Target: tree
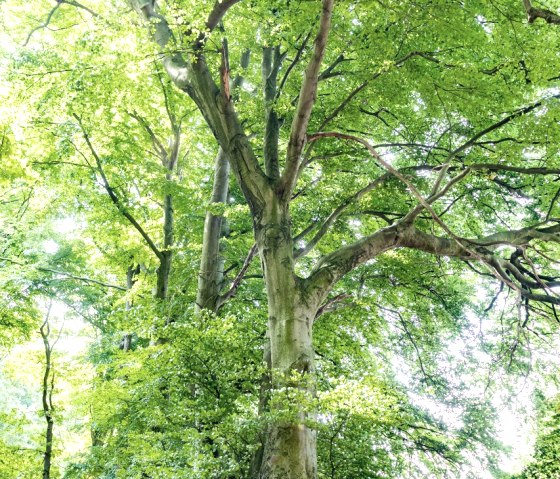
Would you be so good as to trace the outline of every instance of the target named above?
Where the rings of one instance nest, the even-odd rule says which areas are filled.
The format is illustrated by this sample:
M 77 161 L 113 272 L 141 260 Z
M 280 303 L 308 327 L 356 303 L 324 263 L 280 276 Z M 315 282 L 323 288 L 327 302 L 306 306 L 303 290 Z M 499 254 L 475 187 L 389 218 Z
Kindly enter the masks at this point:
M 557 398 L 545 399 L 542 393 L 538 393 L 537 403 L 538 411 L 538 432 L 533 461 L 526 466 L 521 474 L 515 477 L 521 479 L 527 479 L 548 478 L 555 477 L 559 473 L 558 429 L 558 409 Z
M 52 395 L 54 387 L 55 373 L 53 366 L 52 352 L 57 340 L 53 342 L 49 339 L 50 333 L 50 329 L 49 318 L 52 306 L 52 301 L 48 308 L 45 319 L 40 328 L 40 333 L 44 344 L 45 354 L 45 367 L 42 384 L 42 403 L 44 416 L 47 424 L 45 434 L 45 449 L 43 463 L 43 479 L 50 479 L 51 475 L 51 466 L 53 450 L 54 409 L 52 401 Z
M 250 211 L 256 250 L 260 257 L 268 307 L 268 320 L 263 349 L 270 371 L 265 375 L 260 409 L 269 418 L 262 447 L 253 457 L 252 475 L 259 478 L 315 478 L 317 474 L 316 431 L 319 427 L 313 404 L 318 379 L 313 332 L 321 328 L 318 318 L 330 310 L 361 300 L 386 320 L 400 320 L 406 337 L 417 347 L 411 318 L 403 317 L 399 300 L 387 291 L 402 267 L 410 279 L 427 272 L 421 265 L 434 265 L 442 275 L 462 276 L 469 268 L 486 278 L 503 283 L 516 297 L 518 332 L 530 327 L 546 329 L 560 301 L 554 289 L 558 284 L 553 265 L 558 252 L 559 233 L 556 178 L 560 173 L 557 155 L 555 67 L 539 54 L 541 42 L 557 43 L 557 34 L 539 25 L 527 26 L 521 2 L 509 1 L 500 6 L 474 2 L 464 4 L 423 2 L 412 7 L 401 2 L 377 3 L 323 0 L 321 9 L 317 2 L 203 2 L 196 7 L 179 2 L 159 7 L 146 0 L 134 5 L 149 23 L 147 30 L 154 43 L 142 42 L 144 55 L 156 54 L 175 87 L 192 99 L 219 146 L 218 158 L 227 159 Z M 242 66 L 247 88 L 231 88 L 238 64 Z M 257 43 L 261 59 L 257 65 L 241 60 Z M 105 4 L 99 20 L 111 24 L 116 13 Z M 425 295 L 436 298 L 439 292 L 432 284 L 416 285 Z M 250 252 L 233 284 L 238 286 L 249 266 Z M 45 24 L 53 21 L 53 12 L 69 7 L 62 2 L 52 9 Z M 199 305 L 216 311 L 218 305 L 199 298 Z M 207 257 L 216 260 L 216 237 Z M 385 286 L 378 285 L 369 276 L 383 278 Z M 79 4 L 80 13 L 94 15 Z M 531 21 L 535 11 L 526 3 Z M 418 316 L 430 317 L 430 308 Z
M 479 116 L 477 124 L 486 121 L 486 126 L 473 131 L 474 119 L 466 118 L 467 131 L 461 131 L 459 138 L 451 138 L 443 161 L 436 165 L 416 164 L 416 170 L 433 172 L 437 176 L 425 193 L 380 155 L 368 139 L 344 132 L 308 132 L 330 30 L 334 4 L 333 0 L 323 0 L 318 28 L 293 111 L 288 114 L 293 119 L 286 138 L 285 159 L 281 170 L 278 148 L 281 133 L 276 101 L 279 91 L 276 80 L 285 57 L 281 43 L 263 47 L 264 97 L 264 132 L 263 151 L 264 165 L 260 164 L 240 121 L 229 88 L 229 41 L 222 40 L 218 87 L 206 59 L 206 45 L 210 44 L 209 37 L 236 1 L 216 3 L 207 18 L 204 29 L 190 41 L 189 56 L 185 58 L 176 53 L 166 54 L 163 64 L 176 85 L 193 99 L 228 158 L 251 210 L 257 247 L 262 261 L 268 300 L 270 355 L 273 390 L 294 390 L 296 413 L 290 420 L 278 421 L 269 426 L 258 478 L 313 478 L 317 475 L 315 431 L 308 424 L 309 417 L 298 390 L 314 395 L 315 355 L 312 340 L 313 323 L 321 306 L 340 279 L 358 266 L 394 248 L 411 248 L 438 255 L 483 263 L 494 276 L 519 293 L 519 302 L 525 302 L 528 319 L 528 300 L 540 301 L 553 307 L 560 302 L 552 288 L 556 283 L 552 276 L 542 277 L 525 251 L 534 240 L 557 241 L 560 228 L 551 217 L 557 194 L 549 204 L 548 215 L 541 214 L 539 220 L 522 228 L 499 231 L 474 238 L 465 238 L 453 232 L 450 221 L 443 221 L 432 205 L 473 172 L 555 175 L 560 172 L 557 168 L 537 168 L 480 161 L 467 154 L 482 140 L 494 147 L 505 138 L 485 140 L 488 135 L 498 130 L 502 133 L 508 124 L 540 107 L 550 99 L 538 100 L 489 122 Z M 325 138 L 335 138 L 358 143 L 386 173 L 365 187 L 366 191 L 375 188 L 387 178 L 397 178 L 407 187 L 417 205 L 409 207 L 398 220 L 320 258 L 304 278 L 296 273 L 296 259 L 312 250 L 346 205 L 340 205 L 327 219 L 315 235 L 302 249 L 295 252 L 290 208 L 299 176 L 303 175 L 316 142 Z M 141 2 L 138 6 L 155 27 L 155 38 L 162 50 L 175 38 L 164 15 L 157 12 L 151 2 Z M 369 78 L 350 92 L 330 115 L 319 115 L 318 129 L 323 130 L 359 92 L 369 86 Z M 412 50 L 392 61 L 394 68 L 416 57 L 438 64 L 434 47 L 424 51 Z M 514 248 L 508 259 L 495 251 L 503 244 Z M 484 20 L 472 21 L 473 27 L 483 32 Z M 442 231 L 446 237 L 424 231 L 427 222 L 428 228 Z M 334 59 L 346 56 L 344 51 L 335 51 Z M 451 7 L 441 17 L 457 12 Z M 420 94 L 419 105 L 427 103 Z M 454 126 L 451 119 L 448 129 L 452 131 Z M 348 36 L 355 32 L 348 26 Z M 428 143 L 430 149 L 440 146 Z M 417 220 L 424 213 L 427 219 Z M 351 11 L 358 5 L 349 4 Z M 546 294 L 534 293 L 542 289 Z

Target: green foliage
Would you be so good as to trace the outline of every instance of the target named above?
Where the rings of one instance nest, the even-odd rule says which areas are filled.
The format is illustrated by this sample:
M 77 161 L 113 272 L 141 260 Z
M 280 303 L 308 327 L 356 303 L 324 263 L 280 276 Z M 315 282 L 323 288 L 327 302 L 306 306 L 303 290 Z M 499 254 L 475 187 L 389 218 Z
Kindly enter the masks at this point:
M 533 459 L 515 479 L 546 479 L 556 477 L 560 472 L 560 448 L 559 444 L 560 434 L 560 413 L 558 397 L 546 401 L 542 394 L 537 394 L 537 401 L 539 408 L 538 432 Z
M 251 212 L 236 181 L 231 182 L 227 203 L 210 203 L 216 142 L 194 103 L 168 79 L 149 29 L 126 2 L 40 3 L 30 18 L 26 2 L 7 0 L 0 3 L 0 114 L 0 348 L 21 343 L 39 326 L 38 299 L 51 298 L 69 306 L 97 331 L 88 359 L 96 374 L 78 387 L 82 430 L 92 438 L 62 474 L 69 479 L 245 478 L 266 426 L 275 421 L 294 421 L 294 403 L 305 404 L 318 435 L 320 479 L 448 477 L 477 473 L 471 457 L 496 474 L 500 447 L 495 430 L 496 412 L 480 388 L 493 392 L 532 370 L 531 352 L 555 332 L 556 310 L 544 304 L 525 309 L 514 293 L 496 292 L 496 278 L 485 269 L 480 276 L 471 264 L 415 250 L 393 249 L 354 269 L 335 286 L 313 328 L 317 373 L 314 395 L 288 389 L 273 391 L 274 414 L 263 412 L 263 347 L 267 321 L 265 284 L 259 261 L 254 259 L 235 294 L 217 314 L 194 312 L 205 213 L 226 217 L 220 252 L 225 273 L 221 292 L 227 292 L 253 243 Z M 543 23 L 526 24 L 522 1 L 342 1 L 336 1 L 332 30 L 308 133 L 331 130 L 363 136 L 428 199 L 440 166 L 467 140 L 514 111 L 557 93 L 558 73 L 550 54 L 560 47 L 559 33 Z M 418 203 L 404 183 L 393 176 L 356 200 L 356 193 L 387 172 L 362 149 L 346 141 L 327 139 L 309 145 L 290 210 L 297 249 L 305 245 L 335 210 L 347 206 L 312 251 L 297 261 L 297 274 L 307 278 L 322 257 L 402 219 Z M 319 2 L 257 0 L 235 4 L 203 46 L 212 73 L 219 70 L 222 39 L 227 36 L 231 79 L 241 74 L 245 85 L 233 92 L 235 107 L 260 163 L 264 155 L 264 85 L 259 55 L 263 47 L 276 47 L 287 56 L 278 75 L 283 87 L 272 104 L 280 119 L 279 140 L 281 168 L 306 65 L 310 59 Z M 477 167 L 431 206 L 457 238 L 471 238 L 559 218 L 558 175 L 529 175 Z M 558 100 L 549 97 L 539 110 L 520 116 L 461 151 L 451 162 L 450 176 L 465 166 L 490 164 L 521 168 L 559 168 Z M 37 477 L 41 459 L 19 447 L 15 438 L 25 431 L 25 421 L 1 404 L 0 478 Z M 192 58 L 193 40 L 206 29 L 206 16 L 216 2 L 177 0 L 160 5 L 174 32 L 172 50 Z M 160 261 L 145 237 L 164 249 L 164 196 L 172 196 L 175 224 L 169 294 L 163 301 L 153 299 Z M 556 415 L 544 422 L 533 465 L 527 467 L 522 479 L 556 477 Z M 557 277 L 558 244 L 537 241 L 527 250 L 536 271 L 545 276 Z M 160 157 L 180 123 L 180 144 L 177 169 L 170 173 Z M 415 224 L 424 233 L 448 236 L 425 210 Z M 515 249 L 506 245 L 497 253 L 502 260 L 513 256 Z M 253 56 L 247 68 L 239 65 L 248 48 Z M 127 272 L 137 267 L 138 271 L 127 286 Z

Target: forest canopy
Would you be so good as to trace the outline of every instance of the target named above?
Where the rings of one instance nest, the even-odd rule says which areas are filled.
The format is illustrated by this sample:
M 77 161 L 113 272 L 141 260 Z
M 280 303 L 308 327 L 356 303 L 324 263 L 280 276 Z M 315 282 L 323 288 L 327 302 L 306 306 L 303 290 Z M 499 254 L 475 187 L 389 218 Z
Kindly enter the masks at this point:
M 528 0 L 459 1 L 293 0 L 42 1 L 0 0 L 0 474 L 1 478 L 132 479 L 555 478 L 558 474 L 558 342 L 560 295 L 560 73 L 560 4 L 552 0 L 533 4 Z

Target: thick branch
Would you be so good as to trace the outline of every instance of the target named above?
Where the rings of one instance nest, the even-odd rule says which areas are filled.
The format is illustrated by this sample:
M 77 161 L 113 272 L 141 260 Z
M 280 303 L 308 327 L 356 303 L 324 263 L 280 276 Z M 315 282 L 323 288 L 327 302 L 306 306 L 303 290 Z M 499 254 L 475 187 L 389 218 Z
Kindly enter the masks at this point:
M 242 190 L 251 208 L 260 208 L 265 202 L 265 198 L 270 190 L 266 176 L 260 166 L 237 116 L 231 97 L 219 89 L 211 75 L 202 50 L 200 42 L 206 37 L 206 33 L 195 41 L 193 46 L 197 53 L 189 62 L 178 52 L 164 54 L 163 63 L 165 70 L 176 87 L 185 92 L 193 99 L 219 144 L 226 154 Z M 151 21 L 155 28 L 155 36 L 154 40 L 164 53 L 167 49 L 169 43 L 173 37 L 167 20 L 163 15 L 156 13 L 150 1 L 144 0 L 142 8 L 145 18 Z M 240 0 L 226 0 L 215 4 L 206 25 L 209 30 L 214 29 L 227 11 L 232 6 Z
M 279 176 L 278 149 L 280 122 L 275 107 L 274 103 L 277 97 L 277 78 L 284 56 L 280 51 L 280 46 L 273 47 L 263 47 L 262 75 L 264 87 L 265 117 L 264 159 L 265 165 L 265 173 L 273 180 L 277 180 Z
M 238 3 L 242 0 L 226 0 L 220 1 L 218 0 L 215 4 L 212 11 L 209 16 L 206 25 L 207 29 L 211 32 L 216 28 L 224 16 L 231 7 L 237 3 Z
M 534 240 L 560 242 L 560 223 L 543 229 L 537 226 L 495 233 L 478 239 L 456 238 L 445 238 L 426 233 L 407 223 L 399 222 L 386 228 L 381 229 L 372 234 L 338 250 L 322 258 L 317 264 L 307 281 L 309 288 L 321 290 L 325 295 L 340 278 L 359 265 L 390 249 L 401 247 L 415 249 L 439 256 L 453 257 L 467 261 L 481 261 L 492 268 L 495 276 L 527 298 L 560 305 L 560 299 L 549 295 L 536 295 L 514 282 L 502 268 L 503 260 L 499 260 L 493 253 L 499 245 L 525 246 Z
M 285 198 L 290 197 L 296 182 L 301 154 L 306 140 L 307 128 L 316 97 L 320 68 L 325 51 L 330 27 L 334 0 L 323 0 L 319 31 L 314 43 L 314 53 L 306 70 L 292 124 L 287 151 L 286 165 L 282 179 L 282 193 Z
M 524 5 L 526 12 L 528 16 L 528 23 L 532 23 L 539 18 L 545 21 L 550 24 L 560 24 L 560 15 L 546 9 L 542 9 L 533 7 L 530 0 L 523 0 Z

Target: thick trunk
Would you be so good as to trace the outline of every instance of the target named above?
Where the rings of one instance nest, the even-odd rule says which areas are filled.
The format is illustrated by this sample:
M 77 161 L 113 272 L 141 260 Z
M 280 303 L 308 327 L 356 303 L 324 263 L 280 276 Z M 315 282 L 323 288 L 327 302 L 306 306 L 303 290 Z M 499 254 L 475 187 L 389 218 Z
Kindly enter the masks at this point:
M 220 215 L 215 215 L 208 211 L 205 220 L 200 268 L 198 282 L 196 306 L 198 310 L 205 309 L 217 311 L 219 295 L 223 279 L 223 259 L 220 253 L 220 239 L 222 234 L 224 218 Z M 213 189 L 211 203 L 227 203 L 227 198 L 230 167 L 226 155 L 220 147 L 215 163 Z
M 316 434 L 307 424 L 313 413 L 308 411 L 308 401 L 314 394 L 314 352 L 312 342 L 312 324 L 316 311 L 316 305 L 308 303 L 302 292 L 301 281 L 294 273 L 293 250 L 289 215 L 286 204 L 273 198 L 266 203 L 265 211 L 255 225 L 256 237 L 263 266 L 268 298 L 270 349 L 270 361 L 272 381 L 271 399 L 269 405 L 272 416 L 282 417 L 269 424 L 258 479 L 316 479 Z
M 269 324 L 271 339 L 272 397 L 270 408 L 272 414 L 281 413 L 283 419 L 269 425 L 268 432 L 265 443 L 259 479 L 315 479 L 317 468 L 316 445 L 316 433 L 307 423 L 313 415 L 308 406 L 308 400 L 313 397 L 315 388 L 314 381 L 314 352 L 312 344 L 312 320 L 315 315 L 306 308 L 302 308 L 297 300 L 289 307 L 292 298 L 278 294 L 276 299 L 284 303 L 280 308 L 273 310 L 276 316 L 270 315 Z

